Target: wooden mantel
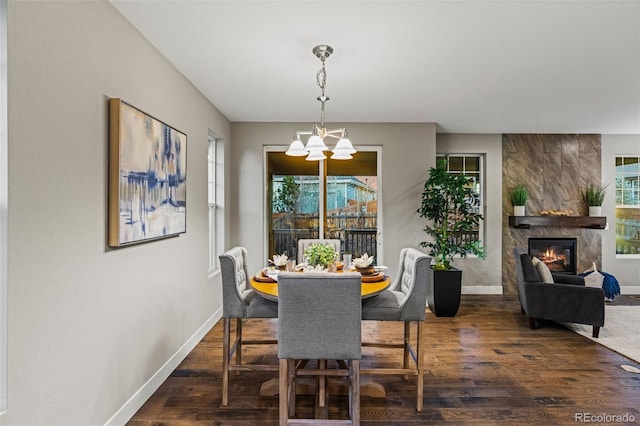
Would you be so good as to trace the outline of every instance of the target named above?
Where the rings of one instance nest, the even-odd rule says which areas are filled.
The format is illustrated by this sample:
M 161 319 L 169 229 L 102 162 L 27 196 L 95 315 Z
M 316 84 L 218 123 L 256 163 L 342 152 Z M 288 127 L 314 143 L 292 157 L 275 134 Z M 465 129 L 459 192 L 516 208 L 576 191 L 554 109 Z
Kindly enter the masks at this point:
M 538 227 L 573 227 L 597 229 L 605 229 L 606 225 L 606 217 L 602 216 L 594 217 L 596 216 L 509 216 L 509 226 L 511 227 L 523 229 L 528 229 L 533 226 Z

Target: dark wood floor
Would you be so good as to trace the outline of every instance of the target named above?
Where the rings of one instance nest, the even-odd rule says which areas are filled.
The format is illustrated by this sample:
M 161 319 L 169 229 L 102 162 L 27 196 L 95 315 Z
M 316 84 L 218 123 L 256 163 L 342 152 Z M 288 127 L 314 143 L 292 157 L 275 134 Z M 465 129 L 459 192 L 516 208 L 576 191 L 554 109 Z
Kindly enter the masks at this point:
M 640 424 L 640 375 L 626 372 L 620 368 L 620 364 L 640 365 L 554 323 L 544 323 L 541 328 L 530 330 L 517 300 L 506 296 L 464 296 L 459 313 L 455 318 L 436 318 L 427 311 L 425 356 L 426 362 L 424 412 L 415 412 L 415 378 L 380 376 L 374 378 L 384 385 L 387 395 L 383 398 L 363 397 L 361 401 L 362 425 L 469 424 L 514 424 L 541 425 L 576 424 L 576 415 L 632 415 Z M 208 425 L 276 425 L 278 416 L 278 396 L 259 396 L 260 384 L 278 373 L 245 373 L 231 377 L 230 406 L 221 408 L 221 346 L 222 326 L 219 322 L 130 421 L 129 425 L 197 424 Z M 401 336 L 401 324 L 365 322 L 363 326 L 363 341 L 373 338 L 394 339 Z M 362 366 L 400 363 L 399 351 L 363 348 Z M 271 320 L 250 320 L 245 328 L 246 338 L 275 336 L 276 323 Z M 245 361 L 258 360 L 277 363 L 277 347 L 243 351 Z M 313 416 L 313 397 L 300 397 L 298 401 L 299 415 Z M 345 397 L 333 397 L 331 416 L 346 415 L 347 401 Z

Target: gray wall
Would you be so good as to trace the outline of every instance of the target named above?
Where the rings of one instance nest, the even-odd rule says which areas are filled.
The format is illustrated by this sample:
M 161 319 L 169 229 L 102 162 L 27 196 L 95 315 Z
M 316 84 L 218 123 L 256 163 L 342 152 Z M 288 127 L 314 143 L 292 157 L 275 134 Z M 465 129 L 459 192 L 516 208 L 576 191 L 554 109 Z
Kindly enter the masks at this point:
M 329 123 L 329 127 L 348 127 L 350 139 L 356 145 L 382 146 L 382 199 L 381 206 L 384 252 L 382 262 L 389 267 L 391 275 L 397 270 L 399 253 L 403 247 L 417 247 L 419 242 L 423 240 L 423 225 L 416 211 L 420 202 L 420 194 L 429 168 L 435 164 L 436 133 L 434 123 L 412 123 L 408 124 L 392 123 Z M 231 240 L 233 244 L 246 246 L 250 254 L 249 268 L 254 271 L 265 265 L 269 254 L 264 252 L 263 239 L 265 235 L 264 202 L 263 146 L 272 145 L 287 146 L 296 130 L 310 129 L 312 124 L 298 123 L 232 123 L 232 135 L 234 142 L 231 161 L 233 169 L 241 171 L 233 175 L 230 190 L 232 197 L 230 210 L 233 211 Z
M 640 155 L 640 135 L 602 135 L 602 183 L 609 184 L 602 208 L 602 214 L 608 218 L 609 228 L 603 231 L 602 246 L 602 265 L 603 271 L 613 274 L 618 280 L 622 289 L 622 293 L 635 294 L 640 294 L 640 259 L 616 259 L 615 252 L 615 197 L 614 193 L 615 179 L 615 156 L 624 154 L 631 155 Z
M 10 1 L 9 6 L 8 60 L 9 88 L 9 233 L 8 237 L 9 409 L 1 418 L 2 425 L 103 425 L 130 399 L 129 405 L 113 419 L 114 424 L 129 419 L 127 409 L 145 397 L 143 385 L 150 379 L 162 382 L 162 377 L 151 378 L 170 360 L 178 360 L 187 345 L 220 316 L 221 289 L 218 277 L 207 277 L 207 133 L 209 128 L 229 142 L 230 123 L 107 2 L 51 2 Z M 187 233 L 182 236 L 116 250 L 106 248 L 107 199 L 107 97 L 119 97 L 188 134 Z
M 502 136 L 494 134 L 437 134 L 437 152 L 453 154 L 485 154 L 485 171 L 484 175 L 485 183 L 485 209 L 483 213 L 485 225 L 484 234 L 484 245 L 486 253 L 486 260 L 472 257 L 455 260 L 454 265 L 466 272 L 462 274 L 464 293 L 495 293 L 500 294 L 502 290 L 501 281 L 502 243 L 501 238 L 502 216 Z
M 207 135 L 209 128 L 225 141 L 225 175 L 229 184 L 225 198 L 227 247 L 241 243 L 250 249 L 252 270 L 261 266 L 268 254 L 263 252 L 263 204 L 262 145 L 287 144 L 294 130 L 306 127 L 298 123 L 237 123 L 233 126 L 107 2 L 13 2 L 9 3 L 8 65 L 9 77 L 9 228 L 8 243 L 9 411 L 0 418 L 3 425 L 87 425 L 124 422 L 138 403 L 161 382 L 172 362 L 177 362 L 220 315 L 221 295 L 219 276 L 207 276 Z M 187 233 L 178 237 L 117 250 L 106 248 L 107 196 L 107 97 L 120 97 L 188 134 Z M 435 124 L 349 124 L 351 138 L 357 144 L 383 147 L 383 190 L 384 263 L 396 270 L 398 253 L 403 246 L 415 246 L 423 239 L 422 224 L 415 212 L 428 168 L 434 164 L 436 141 Z M 494 174 L 500 153 L 492 135 L 438 135 L 438 150 L 487 152 L 487 197 L 502 193 Z M 613 254 L 614 230 L 603 233 L 603 269 L 617 275 L 623 285 L 639 285 L 640 260 L 616 260 Z M 640 135 L 603 137 L 603 180 L 613 176 L 613 158 L 616 153 L 640 153 Z M 490 253 L 485 265 L 474 259 L 465 260 L 483 275 L 467 285 L 498 283 L 492 276 L 494 255 Z M 603 206 L 608 217 L 616 215 L 611 195 Z M 487 220 L 499 220 L 490 213 L 494 203 L 487 200 Z M 494 251 L 490 230 L 486 241 Z M 230 146 L 232 132 L 236 145 Z

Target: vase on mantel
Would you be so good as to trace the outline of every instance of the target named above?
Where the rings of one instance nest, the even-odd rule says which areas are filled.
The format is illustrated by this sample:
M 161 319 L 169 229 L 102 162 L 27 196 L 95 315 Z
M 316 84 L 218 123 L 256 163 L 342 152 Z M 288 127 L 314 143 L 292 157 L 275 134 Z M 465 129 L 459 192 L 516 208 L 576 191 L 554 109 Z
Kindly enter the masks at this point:
M 589 216 L 594 217 L 598 217 L 602 216 L 602 210 L 601 212 L 602 207 L 600 206 L 589 206 Z
M 513 206 L 514 212 L 514 216 L 525 216 L 525 205 L 519 206 L 515 205 L 517 206 Z

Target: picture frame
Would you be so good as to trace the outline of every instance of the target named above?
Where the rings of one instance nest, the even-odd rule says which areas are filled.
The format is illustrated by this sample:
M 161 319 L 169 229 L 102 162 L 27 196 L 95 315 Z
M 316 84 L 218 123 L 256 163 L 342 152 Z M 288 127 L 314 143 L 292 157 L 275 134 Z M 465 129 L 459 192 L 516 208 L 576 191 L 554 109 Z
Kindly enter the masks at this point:
M 108 246 L 113 247 L 120 247 L 143 242 L 176 236 L 186 232 L 186 197 L 187 135 L 118 98 L 109 98 L 109 150 L 108 203 Z

